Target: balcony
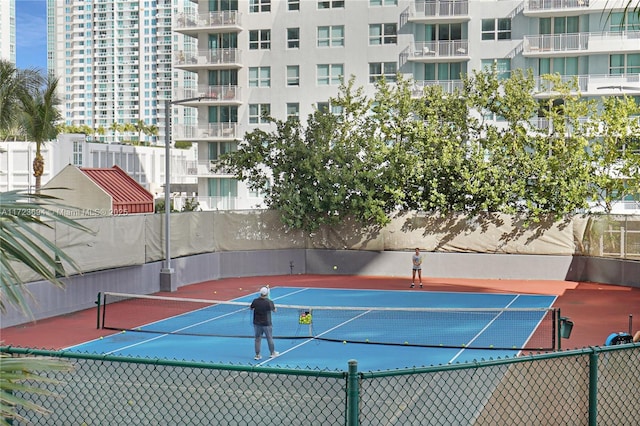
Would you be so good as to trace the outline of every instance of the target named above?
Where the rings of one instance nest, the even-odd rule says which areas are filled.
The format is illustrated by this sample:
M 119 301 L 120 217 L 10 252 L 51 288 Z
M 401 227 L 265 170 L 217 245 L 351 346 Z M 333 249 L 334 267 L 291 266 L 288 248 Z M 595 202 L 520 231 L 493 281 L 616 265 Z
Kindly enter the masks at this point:
M 415 80 L 414 85 L 412 89 L 412 97 L 421 97 L 423 94 L 426 87 L 436 86 L 440 86 L 444 93 L 453 94 L 456 90 L 460 90 L 463 88 L 463 84 L 462 80 Z
M 238 123 L 209 123 L 201 125 L 183 125 L 177 124 L 173 126 L 174 140 L 186 140 L 190 141 L 209 140 L 237 140 L 241 138 L 240 131 Z
M 218 12 L 212 12 L 196 14 L 187 14 L 183 13 L 179 15 L 175 21 L 174 31 L 187 35 L 195 37 L 201 32 L 215 30 L 216 33 L 233 32 L 238 32 L 242 30 L 240 21 L 241 15 L 238 11 L 220 11 Z
M 590 0 L 525 0 L 523 14 L 529 17 L 553 17 L 561 14 L 564 16 L 573 16 L 590 13 Z M 592 10 L 602 12 L 605 5 L 596 6 L 592 5 Z M 598 2 L 591 1 L 591 3 L 596 3 Z
M 640 95 L 640 74 L 637 73 L 633 74 L 614 74 L 610 75 L 606 74 L 593 74 L 573 76 L 562 76 L 561 80 L 564 84 L 575 79 L 577 82 L 577 89 L 582 96 L 608 96 L 625 94 L 631 96 L 636 96 Z M 536 98 L 546 98 L 557 94 L 549 81 L 543 81 L 541 77 L 536 77 L 534 91 Z
M 427 22 L 450 23 L 457 23 L 471 20 L 468 12 L 469 2 L 465 0 L 461 1 L 444 1 L 438 0 L 434 1 L 416 0 L 413 4 L 409 11 L 407 19 L 410 22 L 414 22 L 423 23 Z
M 532 57 L 575 56 L 589 54 L 631 53 L 640 52 L 640 31 L 631 31 L 611 32 L 586 33 L 553 34 L 545 35 L 534 35 L 524 36 L 523 45 L 523 56 Z
M 190 102 L 184 102 L 186 106 L 194 106 L 210 104 L 233 104 L 237 105 L 241 104 L 241 87 L 234 85 L 200 85 L 196 88 L 178 88 L 174 94 L 174 97 L 178 99 L 187 99 L 200 97 L 204 98 L 195 102 L 191 105 Z
M 214 49 L 195 52 L 184 52 L 180 51 L 175 54 L 174 63 L 174 67 L 186 70 L 211 69 L 224 69 L 241 68 L 241 50 L 234 48 L 223 48 L 219 49 Z
M 432 62 L 461 62 L 470 60 L 468 52 L 468 40 L 448 40 L 444 41 L 418 42 L 414 43 L 406 49 L 401 54 L 406 60 L 410 61 L 427 63 Z

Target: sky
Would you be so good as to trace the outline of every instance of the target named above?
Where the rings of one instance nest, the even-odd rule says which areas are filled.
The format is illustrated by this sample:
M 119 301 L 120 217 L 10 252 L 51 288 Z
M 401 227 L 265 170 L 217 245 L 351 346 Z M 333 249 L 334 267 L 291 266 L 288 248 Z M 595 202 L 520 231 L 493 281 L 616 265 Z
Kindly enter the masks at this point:
M 46 71 L 47 65 L 46 0 L 16 0 L 16 68 L 23 69 L 35 67 Z

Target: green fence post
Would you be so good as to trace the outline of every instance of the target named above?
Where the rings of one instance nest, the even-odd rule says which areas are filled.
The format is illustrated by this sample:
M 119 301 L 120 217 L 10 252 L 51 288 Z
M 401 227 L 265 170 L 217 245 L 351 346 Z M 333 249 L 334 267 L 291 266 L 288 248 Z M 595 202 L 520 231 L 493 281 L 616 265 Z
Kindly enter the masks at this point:
M 349 360 L 348 363 L 347 390 L 347 426 L 359 426 L 359 385 L 357 369 L 357 360 Z
M 592 349 L 592 351 L 589 356 L 589 426 L 597 426 L 597 404 L 598 366 L 598 355 L 595 350 Z

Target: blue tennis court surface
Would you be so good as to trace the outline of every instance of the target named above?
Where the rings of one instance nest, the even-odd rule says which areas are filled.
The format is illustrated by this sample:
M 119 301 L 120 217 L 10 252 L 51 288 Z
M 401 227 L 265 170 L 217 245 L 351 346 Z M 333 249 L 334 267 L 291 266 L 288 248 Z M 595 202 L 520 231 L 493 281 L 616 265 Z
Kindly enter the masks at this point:
M 147 324 L 143 320 L 138 326 L 143 330 L 147 327 L 162 328 L 166 333 L 154 333 L 134 331 L 121 332 L 66 349 L 75 352 L 147 358 L 161 358 L 187 361 L 313 369 L 346 370 L 349 360 L 357 359 L 360 372 L 463 362 L 518 355 L 519 349 L 503 349 L 505 341 L 517 348 L 526 346 L 542 322 L 542 318 L 533 317 L 521 318 L 512 317 L 509 310 L 547 308 L 553 306 L 556 296 L 541 295 L 433 292 L 416 290 L 399 291 L 276 287 L 271 289 L 271 298 L 280 310 L 273 314 L 273 328 L 278 358 L 254 361 L 253 338 L 235 336 L 240 333 L 250 337 L 253 332 L 251 311 L 240 305 L 217 305 Z M 467 309 L 471 314 L 456 312 L 439 312 L 433 317 L 406 311 L 397 317 L 393 308 L 406 308 Z M 313 315 L 313 326 L 301 324 L 298 317 L 299 311 L 289 310 L 286 306 L 309 306 Z M 391 312 L 384 311 L 313 310 L 313 307 L 391 308 Z M 198 336 L 214 324 L 220 331 L 238 327 L 242 330 L 228 332 L 229 336 Z M 252 294 L 233 302 L 251 302 L 258 294 Z M 317 327 L 313 334 L 320 338 L 306 337 L 310 327 Z M 262 354 L 268 354 L 267 344 L 263 338 Z M 493 307 L 496 311 L 489 313 L 475 311 Z M 176 332 L 193 333 L 188 335 L 170 334 Z M 371 344 L 380 341 L 394 344 Z M 424 345 L 412 346 L 424 340 Z

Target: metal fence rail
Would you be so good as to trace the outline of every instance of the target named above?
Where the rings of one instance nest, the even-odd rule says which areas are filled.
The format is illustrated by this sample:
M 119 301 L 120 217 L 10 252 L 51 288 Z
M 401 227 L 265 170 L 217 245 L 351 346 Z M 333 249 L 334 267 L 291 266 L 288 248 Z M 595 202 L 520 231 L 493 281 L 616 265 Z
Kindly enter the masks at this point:
M 61 382 L 57 384 L 27 383 L 57 393 L 57 397 L 29 394 L 17 395 L 51 410 L 49 415 L 36 414 L 19 407 L 19 413 L 33 425 L 211 425 L 215 424 L 236 425 L 262 424 L 267 425 L 485 425 L 508 424 L 544 425 L 601 425 L 626 424 L 640 417 L 640 343 L 549 353 L 463 364 L 377 372 L 357 372 L 357 362 L 350 360 L 347 371 L 331 371 L 220 365 L 152 359 L 140 359 L 5 347 L 1 351 L 12 356 L 44 356 L 65 359 L 75 366 L 71 372 L 45 373 Z

